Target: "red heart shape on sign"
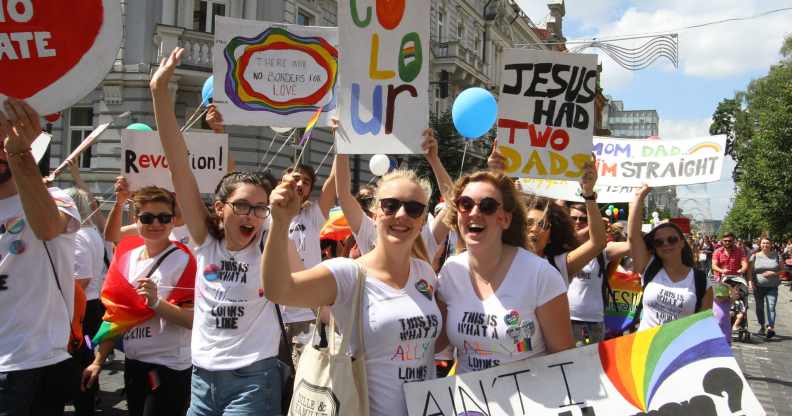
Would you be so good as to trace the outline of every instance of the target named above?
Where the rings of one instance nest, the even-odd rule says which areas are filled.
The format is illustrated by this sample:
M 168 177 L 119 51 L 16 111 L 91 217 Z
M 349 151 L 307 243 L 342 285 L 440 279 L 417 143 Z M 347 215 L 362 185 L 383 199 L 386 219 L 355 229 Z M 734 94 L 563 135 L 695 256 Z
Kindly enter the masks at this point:
M 0 7 L 4 7 L 3 14 L 5 21 L 0 24 L 0 74 L 0 93 L 5 95 L 23 99 L 33 96 L 58 80 L 75 67 L 94 44 L 101 28 L 104 16 L 103 0 L 71 0 L 67 1 L 35 0 L 16 2 L 0 0 Z M 19 19 L 28 21 L 19 22 L 14 20 L 15 16 L 24 16 Z M 32 8 L 32 17 L 27 20 L 30 13 L 28 8 Z M 30 40 L 18 41 L 14 38 Z

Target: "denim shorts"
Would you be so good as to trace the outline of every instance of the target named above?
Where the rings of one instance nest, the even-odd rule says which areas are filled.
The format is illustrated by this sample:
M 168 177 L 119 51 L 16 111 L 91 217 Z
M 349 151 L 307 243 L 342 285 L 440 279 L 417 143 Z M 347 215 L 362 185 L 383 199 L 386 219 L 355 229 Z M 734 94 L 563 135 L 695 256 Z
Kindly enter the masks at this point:
M 281 407 L 282 378 L 278 357 L 271 357 L 234 370 L 211 371 L 197 367 L 193 368 L 191 383 L 191 404 L 187 416 L 245 416 L 249 415 L 266 416 L 279 416 L 283 413 Z

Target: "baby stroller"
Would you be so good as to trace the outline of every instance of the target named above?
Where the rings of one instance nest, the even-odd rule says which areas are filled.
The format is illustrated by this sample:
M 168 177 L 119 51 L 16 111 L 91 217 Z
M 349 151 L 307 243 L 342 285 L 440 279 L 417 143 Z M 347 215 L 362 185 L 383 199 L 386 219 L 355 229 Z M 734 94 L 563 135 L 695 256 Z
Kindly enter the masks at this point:
M 724 276 L 722 283 L 726 284 L 730 289 L 731 306 L 730 310 L 732 329 L 732 337 L 737 339 L 740 342 L 748 342 L 750 339 L 750 334 L 747 323 L 748 319 L 748 303 L 747 299 L 748 293 L 747 283 L 745 279 L 739 276 Z

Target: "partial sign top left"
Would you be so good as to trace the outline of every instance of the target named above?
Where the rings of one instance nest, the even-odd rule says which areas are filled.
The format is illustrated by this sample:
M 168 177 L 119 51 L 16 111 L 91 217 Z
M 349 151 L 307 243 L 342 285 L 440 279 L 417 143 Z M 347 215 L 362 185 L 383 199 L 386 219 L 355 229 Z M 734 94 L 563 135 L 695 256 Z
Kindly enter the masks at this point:
M 113 65 L 122 39 L 121 10 L 119 0 L 78 0 L 62 1 L 40 0 L 0 0 L 0 74 L 0 102 L 9 96 L 24 99 L 41 114 L 51 114 L 71 106 L 87 95 L 101 82 Z

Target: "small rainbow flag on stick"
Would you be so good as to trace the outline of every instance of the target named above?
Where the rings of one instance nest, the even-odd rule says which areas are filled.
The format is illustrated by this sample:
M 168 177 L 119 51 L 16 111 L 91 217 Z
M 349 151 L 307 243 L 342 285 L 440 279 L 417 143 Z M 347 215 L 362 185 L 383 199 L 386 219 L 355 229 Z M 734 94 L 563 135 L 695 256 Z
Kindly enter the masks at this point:
M 304 133 L 301 139 L 300 143 L 301 147 L 311 136 L 312 131 L 319 119 L 323 110 L 323 107 L 318 107 L 308 122 Z
M 120 242 L 111 262 L 101 294 L 101 300 L 106 309 L 101 326 L 92 340 L 92 345 L 97 346 L 103 341 L 116 338 L 136 326 L 152 318 L 155 314 L 153 310 L 147 306 L 144 297 L 138 294 L 128 279 L 128 263 L 130 251 L 143 245 L 143 240 L 139 237 L 127 237 Z M 193 301 L 196 266 L 195 259 L 186 246 L 177 242 L 172 242 L 189 256 L 188 262 L 177 283 L 176 288 L 172 289 L 166 300 L 170 303 L 179 305 Z

